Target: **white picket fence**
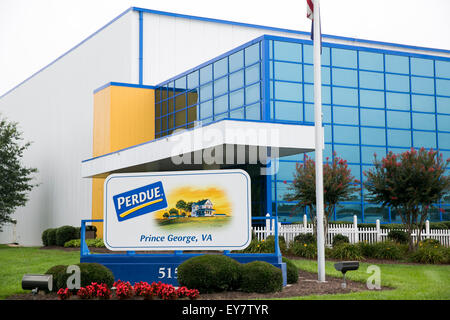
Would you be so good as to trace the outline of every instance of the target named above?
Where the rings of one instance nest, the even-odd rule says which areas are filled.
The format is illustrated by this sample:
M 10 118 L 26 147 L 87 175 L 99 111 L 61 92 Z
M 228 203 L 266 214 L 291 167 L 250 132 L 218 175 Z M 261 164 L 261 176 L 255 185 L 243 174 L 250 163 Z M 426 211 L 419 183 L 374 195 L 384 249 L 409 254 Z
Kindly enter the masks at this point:
M 328 231 L 326 243 L 329 247 L 331 245 L 333 238 L 336 234 L 341 234 L 349 238 L 350 243 L 364 242 L 373 243 L 387 240 L 387 237 L 390 230 L 386 229 L 381 229 L 379 220 L 376 220 L 376 227 L 369 228 L 365 227 L 358 227 L 357 218 L 355 215 L 353 224 L 328 224 Z M 287 244 L 294 240 L 294 237 L 302 233 L 313 233 L 313 225 L 307 222 L 307 216 L 305 215 L 302 224 L 284 224 L 278 223 L 278 232 L 279 236 L 283 236 Z M 422 239 L 437 239 L 443 246 L 450 247 L 450 229 L 441 230 L 435 229 L 430 229 L 429 221 L 427 219 L 425 226 L 425 230 L 422 230 L 421 237 Z M 275 234 L 274 219 L 266 219 L 266 226 L 255 226 L 252 229 L 258 239 L 261 240 L 265 239 L 269 236 Z M 414 230 L 411 234 L 414 240 L 416 240 L 418 235 L 418 230 Z M 406 229 L 397 229 L 406 232 Z

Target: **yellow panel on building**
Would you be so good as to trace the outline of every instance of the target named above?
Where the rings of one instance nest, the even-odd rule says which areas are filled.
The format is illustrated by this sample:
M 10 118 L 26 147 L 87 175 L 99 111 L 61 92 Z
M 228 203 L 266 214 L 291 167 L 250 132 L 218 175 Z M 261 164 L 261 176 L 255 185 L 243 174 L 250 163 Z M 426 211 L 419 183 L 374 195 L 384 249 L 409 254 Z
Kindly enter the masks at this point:
M 112 84 L 94 93 L 94 112 L 93 135 L 93 158 L 116 151 L 141 143 L 153 140 L 155 137 L 155 98 L 154 89 L 143 87 L 120 85 L 116 85 Z M 92 219 L 103 219 L 103 184 L 108 174 L 92 178 Z M 102 227 L 102 223 L 96 223 L 97 235 L 101 237 L 103 233 Z

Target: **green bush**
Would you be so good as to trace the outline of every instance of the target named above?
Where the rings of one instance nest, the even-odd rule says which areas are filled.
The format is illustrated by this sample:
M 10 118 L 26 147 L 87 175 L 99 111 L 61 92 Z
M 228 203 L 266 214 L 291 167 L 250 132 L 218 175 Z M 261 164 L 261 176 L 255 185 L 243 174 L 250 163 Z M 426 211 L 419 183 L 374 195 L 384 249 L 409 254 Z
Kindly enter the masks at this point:
M 405 256 L 407 249 L 407 245 L 401 245 L 394 242 L 387 241 L 385 242 L 380 242 L 373 244 L 374 248 L 374 254 L 372 258 L 378 259 L 399 260 L 405 258 Z
M 399 230 L 390 230 L 388 234 L 388 239 L 397 243 L 402 244 L 408 244 L 409 242 L 409 237 L 407 232 Z
M 431 264 L 435 264 L 450 263 L 450 249 L 436 246 L 423 246 L 425 247 L 420 247 L 414 252 L 410 254 L 409 259 L 411 262 Z
M 53 278 L 53 285 L 52 290 L 53 292 L 57 292 L 60 287 L 58 287 L 58 283 L 62 283 L 62 278 L 66 272 L 67 266 L 65 265 L 55 265 L 46 271 L 45 274 L 51 274 Z
M 359 242 L 357 245 L 360 249 L 362 256 L 366 258 L 375 258 L 376 254 L 377 253 L 375 253 L 377 249 L 374 244 L 372 244 L 364 242 Z
M 48 246 L 48 235 L 49 229 L 45 229 L 47 230 L 44 230 L 41 236 L 42 242 L 44 246 Z
M 334 247 L 333 247 L 330 253 L 331 257 L 335 259 L 344 260 L 361 260 L 363 257 L 360 246 L 359 246 L 355 244 L 343 243 L 339 243 Z
M 287 281 L 288 284 L 298 283 L 298 269 L 294 263 L 290 260 L 285 257 L 282 257 L 282 260 L 285 264 L 286 262 Z
M 424 247 L 440 247 L 442 246 L 439 240 L 433 239 L 425 239 L 419 242 L 419 248 L 423 246 Z
M 60 246 L 64 246 L 64 244 L 68 241 L 73 239 L 77 239 L 77 230 L 75 227 L 71 226 L 61 226 L 63 227 L 59 227 L 56 231 L 56 245 Z
M 99 238 L 95 239 L 86 239 L 85 241 L 88 247 L 103 248 L 105 248 L 106 247 L 103 241 L 103 239 Z M 81 245 L 81 239 L 74 239 L 67 241 L 64 245 L 64 247 L 69 248 L 79 248 Z
M 294 242 L 297 242 L 305 244 L 316 244 L 317 242 L 316 238 L 313 234 L 309 233 L 301 233 L 303 234 L 298 234 L 298 235 L 294 237 Z
M 181 286 L 185 286 L 189 288 L 194 288 L 198 290 L 202 293 L 215 292 L 238 289 L 240 286 L 242 274 L 242 267 L 240 263 L 229 257 L 222 255 L 203 255 L 191 258 L 179 265 L 178 270 L 178 281 Z
M 267 239 L 259 241 L 257 238 L 253 238 L 249 246 L 243 250 L 237 252 L 252 253 L 274 253 L 275 249 L 275 237 L 272 235 L 267 237 Z M 286 254 L 287 252 L 287 246 L 285 240 L 283 236 L 279 236 L 279 245 L 281 253 Z
M 349 239 L 348 237 L 341 234 L 336 234 L 333 238 L 332 242 L 332 246 L 334 247 L 339 244 L 344 243 L 349 243 Z
M 81 286 L 84 287 L 91 284 L 92 282 L 101 283 L 105 283 L 110 289 L 114 282 L 114 276 L 111 270 L 103 265 L 96 263 L 80 263 L 76 264 L 80 269 L 81 275 L 80 273 Z M 57 288 L 66 288 L 67 279 L 73 274 L 67 273 L 65 269 L 63 273 L 58 274 L 57 281 Z
M 247 292 L 266 293 L 280 291 L 282 290 L 283 279 L 282 278 L 282 273 L 280 269 L 266 262 L 260 261 L 253 261 L 242 266 L 242 282 L 241 287 L 242 291 Z
M 49 228 L 51 229 L 47 229 L 47 244 L 48 246 L 52 246 L 56 245 L 56 235 L 57 229 L 53 228 Z
M 317 247 L 315 243 L 309 243 L 311 244 L 298 242 L 296 241 L 292 241 L 289 250 L 293 255 L 309 259 L 313 259 L 317 258 Z

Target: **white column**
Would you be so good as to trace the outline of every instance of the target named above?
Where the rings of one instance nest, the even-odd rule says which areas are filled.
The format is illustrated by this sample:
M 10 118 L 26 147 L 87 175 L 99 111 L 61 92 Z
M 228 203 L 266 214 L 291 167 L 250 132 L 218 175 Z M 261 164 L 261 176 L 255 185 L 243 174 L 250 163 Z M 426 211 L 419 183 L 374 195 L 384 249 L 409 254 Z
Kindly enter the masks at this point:
M 381 234 L 380 221 L 378 218 L 376 221 L 376 242 L 380 242 L 381 238 Z

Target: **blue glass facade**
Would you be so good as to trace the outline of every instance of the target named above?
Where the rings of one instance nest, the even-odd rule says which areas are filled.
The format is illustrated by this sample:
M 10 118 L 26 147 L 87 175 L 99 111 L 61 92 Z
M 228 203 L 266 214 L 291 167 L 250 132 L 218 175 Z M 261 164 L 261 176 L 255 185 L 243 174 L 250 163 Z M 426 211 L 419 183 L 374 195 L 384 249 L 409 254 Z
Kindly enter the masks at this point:
M 364 179 L 363 172 L 371 167 L 374 153 L 380 158 L 390 151 L 400 153 L 413 147 L 438 148 L 445 159 L 450 158 L 450 60 L 445 58 L 367 48 L 324 43 L 322 55 L 322 95 L 325 142 L 324 158 L 332 158 L 334 153 L 347 160 L 354 176 L 359 180 Z M 296 123 L 306 125 L 313 125 L 314 117 L 313 92 L 313 62 L 311 41 L 265 36 L 246 44 L 192 70 L 159 85 L 156 94 L 156 137 L 161 137 L 171 133 L 175 128 L 191 128 L 198 121 L 203 124 L 226 118 Z M 295 169 L 295 163 L 303 161 L 304 155 L 279 158 L 278 174 L 269 178 L 267 183 L 270 187 L 268 201 L 272 201 L 272 213 L 278 215 L 281 222 L 297 221 L 302 218 L 303 210 L 293 210 L 293 204 L 284 200 Z M 354 194 L 351 201 L 340 204 L 334 215 L 334 220 L 351 220 L 355 213 L 361 222 L 373 222 L 379 218 L 384 222 L 400 222 L 399 217 L 392 210 L 368 203 L 364 188 Z M 438 203 L 431 217 L 431 221 L 450 220 L 450 198 L 446 196 Z

